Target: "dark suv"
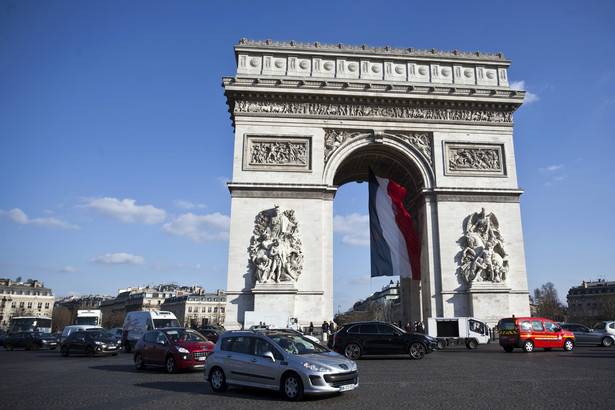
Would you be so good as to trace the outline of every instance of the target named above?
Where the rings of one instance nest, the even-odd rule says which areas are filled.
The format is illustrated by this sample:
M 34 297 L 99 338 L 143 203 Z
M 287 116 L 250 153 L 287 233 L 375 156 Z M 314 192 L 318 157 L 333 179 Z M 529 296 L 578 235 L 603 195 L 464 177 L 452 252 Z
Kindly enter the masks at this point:
M 425 355 L 437 350 L 437 341 L 432 337 L 417 333 L 407 332 L 395 326 L 385 322 L 369 321 L 371 322 L 357 322 L 346 324 L 329 339 L 328 346 L 335 351 L 340 353 L 351 359 L 355 360 L 364 355 L 409 354 L 412 359 L 422 359 Z

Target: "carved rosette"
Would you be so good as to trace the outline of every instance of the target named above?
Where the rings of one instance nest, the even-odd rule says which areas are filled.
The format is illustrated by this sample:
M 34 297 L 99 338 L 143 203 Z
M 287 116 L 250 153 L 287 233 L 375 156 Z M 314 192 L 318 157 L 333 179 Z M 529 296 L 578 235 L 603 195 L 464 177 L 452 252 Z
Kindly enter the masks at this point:
M 303 266 L 302 242 L 299 238 L 299 224 L 292 209 L 282 212 L 277 204 L 273 209 L 265 210 L 259 213 L 257 217 L 249 250 L 251 272 L 256 283 L 295 283 L 301 274 Z
M 462 249 L 460 264 L 460 275 L 463 281 L 469 284 L 476 282 L 504 282 L 510 267 L 504 247 L 504 241 L 499 231 L 499 223 L 496 216 L 492 213 L 486 214 L 484 208 L 479 213 L 475 213 L 468 217 L 465 234 L 459 241 Z

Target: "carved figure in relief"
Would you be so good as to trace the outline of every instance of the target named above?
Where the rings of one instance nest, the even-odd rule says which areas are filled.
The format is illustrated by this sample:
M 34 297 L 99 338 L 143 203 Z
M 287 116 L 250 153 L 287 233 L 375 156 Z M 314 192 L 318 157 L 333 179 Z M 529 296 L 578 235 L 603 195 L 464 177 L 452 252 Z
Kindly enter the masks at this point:
M 460 243 L 463 248 L 461 256 L 461 277 L 467 283 L 487 281 L 496 282 L 500 282 L 505 280 L 509 267 L 507 256 L 503 246 L 504 242 L 499 230 L 499 223 L 496 217 L 493 213 L 486 214 L 483 207 L 480 213 L 475 213 L 468 218 L 465 235 L 461 238 Z
M 256 225 L 251 242 L 249 253 L 253 277 L 257 283 L 280 282 L 296 281 L 301 273 L 303 264 L 302 245 L 301 241 L 298 237 L 298 223 L 293 209 L 282 212 L 277 204 L 273 209 L 260 212 L 257 218 Z

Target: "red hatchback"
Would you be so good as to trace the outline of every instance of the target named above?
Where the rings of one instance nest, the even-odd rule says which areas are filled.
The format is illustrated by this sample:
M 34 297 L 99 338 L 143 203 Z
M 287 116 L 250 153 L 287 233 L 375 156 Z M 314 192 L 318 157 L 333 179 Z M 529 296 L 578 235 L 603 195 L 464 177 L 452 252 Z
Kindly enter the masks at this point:
M 215 344 L 209 341 L 199 333 L 191 329 L 183 328 L 163 328 L 145 332 L 134 348 L 134 360 L 136 368 L 141 370 L 148 366 L 164 367 L 168 373 L 174 373 L 179 370 L 198 369 L 203 369 L 206 361 L 207 356 Z
M 499 342 L 506 352 L 510 352 L 515 348 L 521 348 L 526 352 L 531 352 L 536 348 L 543 348 L 548 351 L 554 348 L 562 348 L 566 351 L 571 351 L 574 346 L 574 333 L 563 329 L 556 323 L 548 319 L 533 317 L 513 317 L 500 320 L 498 325 L 499 329 Z

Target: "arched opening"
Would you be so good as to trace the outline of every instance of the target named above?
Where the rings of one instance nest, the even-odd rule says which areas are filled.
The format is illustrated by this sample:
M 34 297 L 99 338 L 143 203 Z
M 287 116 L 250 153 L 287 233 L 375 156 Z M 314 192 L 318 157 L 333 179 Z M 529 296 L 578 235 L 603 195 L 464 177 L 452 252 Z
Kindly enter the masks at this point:
M 414 219 L 416 225 L 418 221 L 420 207 L 424 206 L 422 195 L 424 188 L 430 184 L 429 171 L 417 158 L 411 147 L 395 144 L 395 140 L 388 138 L 385 143 L 379 144 L 364 140 L 363 144 L 359 141 L 355 141 L 355 147 L 346 147 L 339 154 L 342 159 L 332 158 L 331 161 L 335 168 L 333 183 L 338 188 L 333 205 L 334 222 L 333 231 L 333 265 L 334 279 L 333 288 L 335 313 L 342 313 L 352 308 L 354 304 L 390 287 L 399 287 L 400 278 L 395 276 L 371 277 L 370 265 L 368 197 L 368 170 L 370 166 L 376 175 L 393 180 L 406 189 L 407 193 L 404 199 L 404 206 Z M 382 320 L 390 320 L 392 311 L 381 315 Z M 397 313 L 397 320 L 406 320 Z M 389 304 L 383 309 L 392 309 Z

